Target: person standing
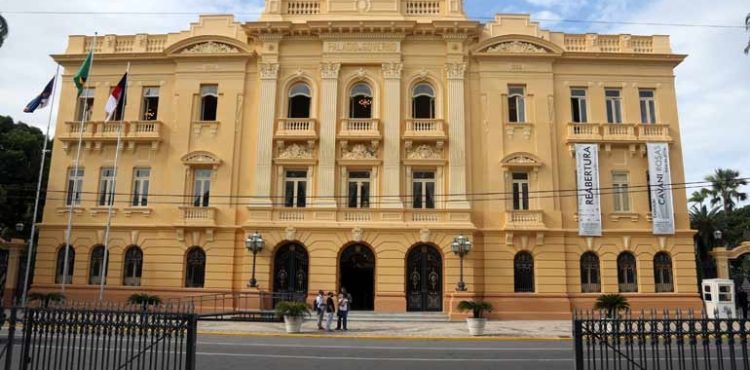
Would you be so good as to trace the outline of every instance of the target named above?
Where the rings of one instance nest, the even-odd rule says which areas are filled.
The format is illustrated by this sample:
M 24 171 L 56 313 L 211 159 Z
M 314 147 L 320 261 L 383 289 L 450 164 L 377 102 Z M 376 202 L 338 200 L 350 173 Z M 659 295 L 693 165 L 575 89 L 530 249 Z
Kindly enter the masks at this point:
M 349 300 L 343 289 L 341 293 L 338 298 L 338 321 L 336 330 L 342 330 L 347 331 L 347 323 L 349 308 Z
M 736 302 L 737 304 L 741 310 L 743 319 L 747 319 L 748 307 L 748 295 L 746 291 L 741 288 L 739 288 L 736 292 Z
M 319 290 L 318 295 L 315 300 L 315 307 L 316 313 L 318 317 L 318 322 L 317 322 L 319 330 L 324 330 L 322 324 L 325 312 L 325 295 L 323 290 Z
M 328 292 L 328 296 L 326 300 L 325 308 L 326 316 L 326 331 L 331 332 L 331 328 L 334 312 L 335 314 L 336 308 L 335 303 L 333 298 L 334 296 L 333 292 Z

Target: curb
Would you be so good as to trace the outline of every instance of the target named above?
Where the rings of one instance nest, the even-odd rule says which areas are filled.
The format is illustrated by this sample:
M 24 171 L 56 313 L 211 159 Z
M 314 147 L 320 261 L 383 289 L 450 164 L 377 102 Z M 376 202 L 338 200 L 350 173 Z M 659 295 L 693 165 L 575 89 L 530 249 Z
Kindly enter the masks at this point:
M 199 330 L 197 334 L 202 335 L 224 336 L 233 337 L 266 337 L 289 338 L 331 339 L 344 339 L 349 340 L 354 339 L 377 340 L 398 340 L 407 341 L 411 340 L 428 341 L 549 341 L 556 341 L 560 342 L 573 340 L 569 337 L 515 337 L 511 336 L 497 337 L 486 336 L 474 337 L 452 337 L 430 336 L 400 336 L 378 335 L 346 336 L 303 333 L 298 334 L 278 333 L 257 333 L 251 332 L 243 333 L 215 331 L 203 331 Z

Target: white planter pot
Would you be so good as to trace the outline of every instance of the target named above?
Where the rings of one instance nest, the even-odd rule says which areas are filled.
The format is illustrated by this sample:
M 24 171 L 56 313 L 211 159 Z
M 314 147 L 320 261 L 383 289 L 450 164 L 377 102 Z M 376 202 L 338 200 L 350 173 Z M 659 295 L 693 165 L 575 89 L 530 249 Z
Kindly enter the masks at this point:
M 470 335 L 475 336 L 480 336 L 484 334 L 485 329 L 487 320 L 483 319 L 467 318 L 467 325 Z
M 301 333 L 301 327 L 304 320 L 304 317 L 298 317 L 284 316 L 284 321 L 287 334 L 288 333 Z

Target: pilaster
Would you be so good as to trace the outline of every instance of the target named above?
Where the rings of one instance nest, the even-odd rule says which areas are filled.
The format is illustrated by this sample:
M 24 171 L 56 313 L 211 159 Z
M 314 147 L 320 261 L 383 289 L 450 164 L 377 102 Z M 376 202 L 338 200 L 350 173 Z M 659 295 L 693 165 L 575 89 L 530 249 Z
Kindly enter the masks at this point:
M 470 205 L 466 196 L 466 144 L 465 121 L 465 79 L 466 63 L 446 63 L 448 94 L 448 113 L 449 139 L 449 193 L 447 208 L 456 209 L 469 209 Z
M 271 199 L 273 130 L 275 117 L 276 105 L 276 97 L 277 83 L 279 67 L 279 63 L 259 63 L 259 69 L 260 83 L 258 127 L 257 134 L 257 164 L 254 170 L 255 174 L 255 197 L 250 201 L 252 207 L 272 207 L 273 203 Z
M 340 64 L 336 63 L 323 63 L 321 66 L 321 75 L 322 81 L 321 92 L 320 125 L 319 168 L 317 179 L 317 196 L 313 204 L 319 208 L 336 208 L 337 205 L 335 195 L 335 180 L 337 109 L 338 79 L 340 68 Z
M 401 172 L 400 161 L 401 145 L 400 140 L 401 128 L 401 99 L 400 95 L 401 87 L 401 75 L 403 67 L 402 63 L 386 63 L 382 65 L 384 80 L 384 85 L 383 122 L 384 132 L 383 161 L 384 165 L 383 188 L 381 208 L 403 208 L 403 204 L 400 191 L 401 187 Z

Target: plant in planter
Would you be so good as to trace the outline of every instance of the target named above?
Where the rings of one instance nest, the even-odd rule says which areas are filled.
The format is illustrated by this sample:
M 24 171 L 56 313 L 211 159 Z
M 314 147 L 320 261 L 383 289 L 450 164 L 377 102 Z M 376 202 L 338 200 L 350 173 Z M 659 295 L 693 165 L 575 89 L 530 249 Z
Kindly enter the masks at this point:
M 28 301 L 40 301 L 43 308 L 48 308 L 51 303 L 57 303 L 65 301 L 65 297 L 62 293 L 53 292 L 49 293 L 32 293 L 28 295 Z
M 305 317 L 309 317 L 311 313 L 309 306 L 303 302 L 296 302 L 284 301 L 278 303 L 276 306 L 276 313 L 278 317 L 283 317 L 287 333 L 301 333 L 301 327 Z
M 470 311 L 474 314 L 472 318 L 467 318 L 467 324 L 469 331 L 472 336 L 479 336 L 483 334 L 486 326 L 486 320 L 483 316 L 485 312 L 491 312 L 493 308 L 490 303 L 482 301 L 461 301 L 458 306 L 458 310 L 462 312 Z
M 139 294 L 132 294 L 128 299 L 128 303 L 134 305 L 140 305 L 145 312 L 148 308 L 148 306 L 158 306 L 163 302 L 159 296 L 146 294 L 144 293 Z
M 603 294 L 598 297 L 593 308 L 597 310 L 605 311 L 608 318 L 615 318 L 621 311 L 625 311 L 629 310 L 630 306 L 628 302 L 626 297 L 620 294 Z

